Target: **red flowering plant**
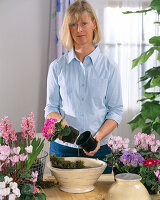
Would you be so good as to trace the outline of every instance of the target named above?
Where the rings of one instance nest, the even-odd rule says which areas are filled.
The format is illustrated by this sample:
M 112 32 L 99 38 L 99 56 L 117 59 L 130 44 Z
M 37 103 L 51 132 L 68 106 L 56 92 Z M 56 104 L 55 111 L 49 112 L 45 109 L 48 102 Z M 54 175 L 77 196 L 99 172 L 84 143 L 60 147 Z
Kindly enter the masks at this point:
M 21 124 L 22 130 L 20 134 L 15 132 L 12 127 L 12 123 L 8 123 L 8 116 L 3 117 L 0 123 L 0 131 L 1 135 L 0 140 L 0 199 L 9 200 L 15 200 L 21 199 L 19 200 L 30 199 L 45 200 L 47 196 L 43 193 L 41 193 L 36 189 L 35 185 L 36 181 L 37 183 L 38 171 L 32 172 L 30 168 L 33 163 L 42 149 L 44 145 L 44 139 L 41 143 L 41 139 L 36 139 L 35 137 L 36 131 L 35 133 L 34 117 L 32 112 L 29 116 L 22 118 L 22 122 Z M 22 138 L 20 142 L 18 141 L 19 135 Z
M 134 137 L 134 147 L 132 148 L 129 147 L 129 139 L 127 138 L 122 139 L 120 136 L 112 136 L 107 142 L 108 146 L 112 149 L 112 153 L 108 155 L 106 155 L 106 158 L 107 162 L 113 166 L 113 171 L 115 175 L 119 173 L 135 173 L 141 175 L 142 179 L 141 182 L 145 185 L 149 192 L 150 193 L 157 193 L 160 189 L 160 171 L 159 173 L 160 167 L 160 140 L 156 140 L 154 134 L 149 135 L 142 133 L 137 133 Z
M 143 183 L 148 190 L 150 194 L 154 194 L 158 192 L 159 190 L 160 192 L 160 174 L 159 176 L 160 170 L 160 160 L 156 159 L 149 158 L 143 161 L 143 165 L 140 169 L 140 174 L 142 178 L 141 182 Z

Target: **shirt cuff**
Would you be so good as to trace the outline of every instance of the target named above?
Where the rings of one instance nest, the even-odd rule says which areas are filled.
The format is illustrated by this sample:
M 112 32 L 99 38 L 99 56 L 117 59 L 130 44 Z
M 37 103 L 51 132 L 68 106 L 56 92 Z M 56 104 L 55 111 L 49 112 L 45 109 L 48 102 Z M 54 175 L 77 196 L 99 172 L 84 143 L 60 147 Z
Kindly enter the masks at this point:
M 60 113 L 58 108 L 53 106 L 46 106 L 44 110 L 45 110 L 45 117 L 46 119 L 47 115 L 53 112 L 55 112 Z
M 118 124 L 119 125 L 122 119 L 123 118 L 119 115 L 115 113 L 108 113 L 105 118 L 106 119 L 111 119 L 117 122 Z

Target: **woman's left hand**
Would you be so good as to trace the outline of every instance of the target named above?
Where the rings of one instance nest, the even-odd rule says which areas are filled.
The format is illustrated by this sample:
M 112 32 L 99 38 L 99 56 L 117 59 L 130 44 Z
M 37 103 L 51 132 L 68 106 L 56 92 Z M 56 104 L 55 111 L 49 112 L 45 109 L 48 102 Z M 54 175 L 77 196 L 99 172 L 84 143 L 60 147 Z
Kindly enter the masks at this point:
M 96 135 L 92 138 L 96 139 L 97 143 L 97 147 L 92 151 L 88 152 L 84 150 L 83 150 L 86 155 L 90 156 L 94 156 L 94 155 L 100 148 L 100 140 L 97 136 L 96 138 Z

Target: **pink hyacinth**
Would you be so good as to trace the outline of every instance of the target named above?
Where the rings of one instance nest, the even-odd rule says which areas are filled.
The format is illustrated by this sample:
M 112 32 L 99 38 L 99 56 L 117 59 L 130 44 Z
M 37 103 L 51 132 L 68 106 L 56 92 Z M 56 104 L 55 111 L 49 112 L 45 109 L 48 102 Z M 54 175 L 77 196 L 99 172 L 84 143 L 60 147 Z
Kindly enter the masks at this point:
M 55 126 L 55 122 L 56 124 L 57 120 L 53 118 L 49 118 L 51 119 L 47 119 L 45 122 L 43 128 L 42 126 L 43 137 L 44 137 L 48 140 L 50 140 L 52 136 L 53 136 L 55 132 L 54 128 Z
M 5 143 L 8 144 L 10 138 L 11 140 L 12 141 L 16 141 L 17 139 L 16 133 L 15 130 L 12 129 L 12 123 L 8 124 L 7 121 L 10 119 L 8 118 L 10 117 L 6 116 L 2 118 L 0 124 L 0 129 L 1 135 L 3 138 Z
M 29 134 L 31 140 L 32 140 L 34 139 L 36 135 L 35 126 L 34 119 L 34 115 L 32 111 L 28 116 L 29 117 L 24 117 L 23 116 L 21 125 L 22 129 L 22 135 L 23 139 L 26 139 Z

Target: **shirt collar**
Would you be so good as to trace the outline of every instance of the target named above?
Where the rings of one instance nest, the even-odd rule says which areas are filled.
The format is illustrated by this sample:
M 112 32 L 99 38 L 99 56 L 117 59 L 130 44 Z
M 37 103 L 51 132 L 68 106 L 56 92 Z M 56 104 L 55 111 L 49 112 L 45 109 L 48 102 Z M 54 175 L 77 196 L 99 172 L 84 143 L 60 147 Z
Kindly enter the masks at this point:
M 93 64 L 94 64 L 100 52 L 99 46 L 97 45 L 95 45 L 95 50 L 88 55 L 91 59 Z M 68 64 L 74 59 L 78 60 L 77 56 L 75 55 L 74 48 L 71 49 L 73 50 L 69 51 L 68 56 Z

